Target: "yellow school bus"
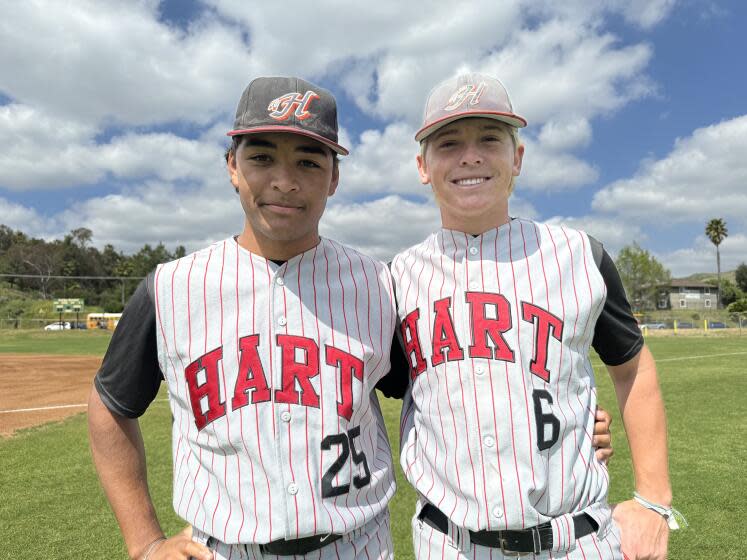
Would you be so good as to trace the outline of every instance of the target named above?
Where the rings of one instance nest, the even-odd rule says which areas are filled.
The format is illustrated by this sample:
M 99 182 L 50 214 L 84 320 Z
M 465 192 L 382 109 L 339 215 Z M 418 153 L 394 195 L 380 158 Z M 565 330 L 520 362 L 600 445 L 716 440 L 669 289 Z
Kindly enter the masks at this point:
M 120 313 L 89 313 L 87 316 L 87 328 L 90 329 L 98 329 L 97 328 L 110 330 L 114 330 L 117 325 L 122 314 Z

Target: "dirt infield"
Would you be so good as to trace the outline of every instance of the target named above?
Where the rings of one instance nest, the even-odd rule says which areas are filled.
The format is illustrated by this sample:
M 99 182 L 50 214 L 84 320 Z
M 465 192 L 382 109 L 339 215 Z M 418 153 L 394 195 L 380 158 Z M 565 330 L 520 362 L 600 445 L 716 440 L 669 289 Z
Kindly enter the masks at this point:
M 101 364 L 102 357 L 92 356 L 42 355 L 34 354 L 2 354 L 0 370 L 0 437 L 12 435 L 16 430 L 62 419 L 85 410 L 85 406 L 70 406 L 86 404 L 93 377 Z

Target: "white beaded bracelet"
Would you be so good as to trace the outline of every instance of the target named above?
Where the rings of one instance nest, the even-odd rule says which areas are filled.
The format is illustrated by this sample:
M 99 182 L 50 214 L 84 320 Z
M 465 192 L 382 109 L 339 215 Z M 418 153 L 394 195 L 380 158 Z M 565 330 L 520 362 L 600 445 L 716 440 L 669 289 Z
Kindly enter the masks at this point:
M 646 508 L 654 511 L 664 517 L 670 530 L 676 530 L 680 528 L 680 524 L 678 523 L 678 519 L 681 520 L 683 527 L 687 527 L 688 525 L 687 521 L 682 513 L 675 509 L 651 502 L 636 492 L 634 492 L 633 499 Z

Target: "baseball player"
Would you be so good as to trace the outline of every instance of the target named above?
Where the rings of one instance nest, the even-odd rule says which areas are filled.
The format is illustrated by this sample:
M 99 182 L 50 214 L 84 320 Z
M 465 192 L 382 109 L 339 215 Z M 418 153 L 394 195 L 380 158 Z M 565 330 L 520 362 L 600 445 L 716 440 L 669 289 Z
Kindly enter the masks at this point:
M 243 232 L 160 267 L 142 283 L 126 308 L 95 381 L 89 404 L 89 426 L 92 452 L 102 484 L 115 513 L 131 557 L 146 560 L 177 558 L 221 559 L 294 557 L 379 559 L 393 557 L 387 504 L 395 490 L 390 447 L 374 388 L 390 369 L 390 348 L 396 320 L 391 279 L 387 266 L 320 235 L 317 228 L 327 200 L 338 184 L 337 156 L 349 153 L 338 143 L 336 105 L 331 93 L 299 78 L 255 78 L 244 91 L 238 106 L 226 166 L 245 213 Z M 186 533 L 165 538 L 148 493 L 144 450 L 137 419 L 155 398 L 162 378 L 167 382 L 173 419 L 173 504 L 177 513 L 193 526 L 192 538 Z
M 394 258 L 392 266 L 403 345 L 410 364 L 411 382 L 402 412 L 401 465 L 420 497 L 413 523 L 413 540 L 417 558 L 500 558 L 531 554 L 533 558 L 608 559 L 665 558 L 672 514 L 664 410 L 654 363 L 631 312 L 614 264 L 599 242 L 579 230 L 509 217 L 508 200 L 525 154 L 517 133 L 527 122 L 513 111 L 507 92 L 497 78 L 473 73 L 445 81 L 432 91 L 426 103 L 424 124 L 415 136 L 422 146 L 417 162 L 422 184 L 430 184 L 441 213 L 442 229 Z M 635 474 L 637 499 L 617 505 L 614 523 L 607 498 L 609 480 L 606 466 L 594 457 L 592 437 L 596 389 L 588 352 L 592 345 L 611 374 L 629 440 Z

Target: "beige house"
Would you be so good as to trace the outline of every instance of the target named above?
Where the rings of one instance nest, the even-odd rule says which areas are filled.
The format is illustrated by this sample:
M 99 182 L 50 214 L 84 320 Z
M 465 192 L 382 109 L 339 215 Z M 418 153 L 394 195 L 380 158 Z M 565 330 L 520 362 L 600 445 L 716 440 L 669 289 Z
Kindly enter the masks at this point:
M 718 301 L 718 291 L 716 286 L 702 282 L 684 279 L 672 279 L 670 285 L 661 291 L 656 305 L 660 309 L 670 309 L 674 310 L 679 309 L 705 310 L 716 309 Z

